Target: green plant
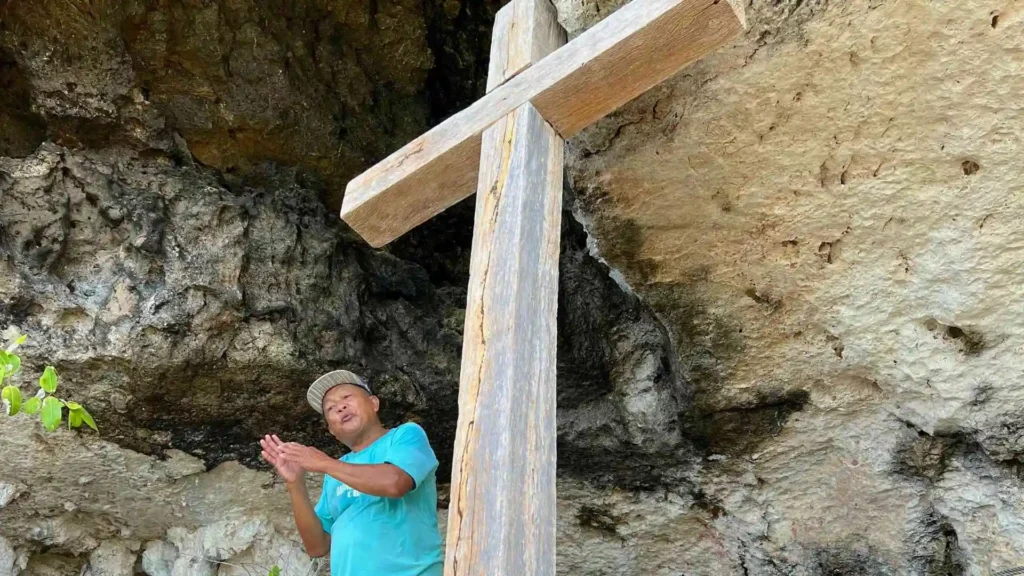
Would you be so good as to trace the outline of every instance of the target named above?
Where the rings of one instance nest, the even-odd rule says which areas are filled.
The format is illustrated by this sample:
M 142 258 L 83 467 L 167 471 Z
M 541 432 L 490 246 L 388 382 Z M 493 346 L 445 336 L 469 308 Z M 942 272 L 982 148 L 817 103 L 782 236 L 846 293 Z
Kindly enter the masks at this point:
M 270 570 L 268 574 L 268 576 L 281 576 L 281 571 L 279 567 L 275 565 Z
M 39 380 L 40 389 L 36 395 L 24 401 L 20 388 L 10 384 L 3 386 L 5 380 L 9 380 L 21 371 L 21 358 L 14 353 L 27 339 L 26 335 L 21 335 L 0 352 L 0 398 L 5 408 L 4 412 L 9 416 L 14 416 L 21 412 L 31 416 L 38 414 L 45 429 L 52 432 L 58 429 L 63 419 L 63 410 L 67 407 L 69 428 L 79 428 L 83 423 L 98 432 L 97 426 L 93 418 L 81 404 L 75 402 L 62 400 L 54 395 L 58 385 L 58 375 L 54 366 L 47 366 Z

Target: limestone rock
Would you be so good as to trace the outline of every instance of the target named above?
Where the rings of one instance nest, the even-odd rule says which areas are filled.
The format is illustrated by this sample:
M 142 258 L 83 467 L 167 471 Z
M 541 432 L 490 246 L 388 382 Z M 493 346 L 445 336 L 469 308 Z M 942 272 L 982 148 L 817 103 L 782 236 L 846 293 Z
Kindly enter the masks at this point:
M 21 576 L 80 576 L 85 568 L 83 559 L 77 557 L 67 556 L 55 553 L 46 553 L 32 556 L 29 560 Z
M 178 549 L 171 543 L 161 540 L 157 540 L 147 544 L 142 555 L 142 567 L 144 572 L 149 576 L 170 576 L 174 565 L 179 555 Z
M 132 576 L 134 571 L 136 555 L 126 544 L 113 541 L 106 541 L 90 553 L 88 565 L 85 574 L 92 576 Z
M 4 482 L 0 482 L 0 509 L 2 509 L 8 505 L 24 491 L 25 487 L 19 484 Z
M 180 5 L 175 8 L 144 0 L 105 3 L 86 14 L 65 11 L 59 2 L 44 1 L 31 6 L 11 5 L 4 10 L 5 28 L 0 37 L 0 57 L 14 93 L 5 116 L 13 141 L 0 155 L 25 155 L 44 138 L 43 123 L 66 141 L 99 147 L 113 141 L 196 158 L 204 164 L 231 171 L 256 172 L 265 160 L 300 166 L 342 188 L 345 180 L 364 164 L 366 156 L 380 157 L 422 129 L 433 114 L 444 113 L 469 90 L 474 96 L 483 85 L 471 67 L 487 53 L 488 25 L 499 4 L 489 1 L 452 14 L 436 2 L 399 1 L 380 7 L 366 0 L 340 6 L 313 0 L 281 7 L 248 1 L 204 6 Z
M 560 275 L 558 364 L 559 440 L 558 564 L 560 575 L 980 575 L 1024 565 L 1022 366 L 1019 172 L 1024 14 L 1008 2 L 756 0 L 746 3 L 749 32 L 570 140 Z M 89 17 L 66 16 L 65 5 L 45 0 L 6 8 L 0 41 L 0 223 L 0 320 L 33 336 L 24 356 L 28 373 L 50 362 L 62 370 L 62 392 L 85 402 L 100 420 L 101 435 L 63 430 L 46 436 L 19 420 L 0 420 L 1 488 L 0 529 L 0 559 L 30 574 L 80 574 L 87 558 L 133 537 L 148 543 L 141 562 L 149 575 L 243 574 L 238 567 L 279 565 L 290 575 L 310 569 L 293 529 L 284 489 L 259 460 L 254 439 L 268 431 L 337 452 L 301 399 L 304 384 L 322 370 L 358 366 L 380 389 L 389 423 L 412 418 L 424 424 L 439 456 L 442 484 L 450 471 L 473 202 L 454 207 L 384 250 L 370 250 L 320 200 L 336 199 L 345 179 L 479 92 L 492 3 L 416 2 L 288 5 L 225 4 L 95 3 Z M 555 0 L 560 19 L 574 37 L 626 3 L 622 0 Z
M 273 191 L 228 191 L 206 174 L 162 160 L 131 159 L 116 151 L 82 155 L 46 144 L 27 161 L 0 160 L 0 218 L 14 271 L 0 278 L 4 322 L 15 323 L 32 338 L 23 350 L 27 372 L 39 371 L 44 357 L 62 372 L 62 387 L 104 423 L 102 434 L 140 452 L 179 450 L 201 458 L 207 467 L 232 459 L 259 466 L 258 436 L 272 430 L 308 444 L 333 445 L 301 399 L 302 383 L 337 365 L 357 366 L 387 397 L 402 399 L 385 408 L 385 414 L 398 414 L 409 406 L 442 408 L 455 402 L 452 393 L 425 395 L 423 385 L 448 388 L 455 372 L 458 332 L 442 325 L 457 309 L 456 295 L 436 292 L 428 283 L 418 284 L 416 294 L 375 287 L 374 282 L 418 267 L 411 263 L 385 272 L 376 262 L 395 258 L 357 244 L 328 218 L 315 193 L 283 180 Z M 166 469 L 175 478 L 200 469 L 172 451 Z M 409 375 L 377 375 L 397 357 L 416 370 L 418 389 Z M 401 340 L 384 338 L 392 326 L 403 326 Z M 442 365 L 429 357 L 441 349 L 449 355 Z
M 167 459 L 164 463 L 164 470 L 167 477 L 173 480 L 200 473 L 205 472 L 206 468 L 203 461 L 179 450 L 167 450 L 165 453 Z
M 0 576 L 17 576 L 17 572 L 20 571 L 20 567 L 16 567 L 18 557 L 9 542 L 0 535 Z
M 205 526 L 193 533 L 180 528 L 173 528 L 168 533 L 168 539 L 176 548 L 177 556 L 170 574 L 177 576 L 196 574 L 245 576 L 251 568 L 263 573 L 268 572 L 272 566 L 278 566 L 284 574 L 307 574 L 312 561 L 303 553 L 299 545 L 278 535 L 272 525 L 260 518 L 245 518 L 218 522 Z
M 571 140 L 570 178 L 599 253 L 666 325 L 678 353 L 683 377 L 693 385 L 691 417 L 710 452 L 690 479 L 698 499 L 676 531 L 674 546 L 627 540 L 643 552 L 602 573 L 686 574 L 986 574 L 1024 564 L 1015 502 L 1023 404 L 1015 382 L 1021 367 L 1016 255 L 1019 179 L 1012 155 L 1021 142 L 1000 136 L 1024 120 L 1012 96 L 1020 79 L 1000 64 L 1022 50 L 1018 12 L 986 3 L 810 2 L 746 2 L 750 32 Z M 584 28 L 620 2 L 560 2 L 564 22 Z

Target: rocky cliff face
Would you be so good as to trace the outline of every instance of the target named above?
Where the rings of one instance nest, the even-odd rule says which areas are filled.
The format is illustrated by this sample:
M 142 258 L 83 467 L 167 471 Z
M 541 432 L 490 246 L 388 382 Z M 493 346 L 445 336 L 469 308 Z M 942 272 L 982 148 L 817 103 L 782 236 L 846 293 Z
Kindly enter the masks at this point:
M 987 574 L 1024 563 L 1020 428 L 1018 250 L 1015 154 L 1024 121 L 1016 106 L 1023 20 L 1015 4 L 974 0 L 953 4 L 877 0 L 846 3 L 753 0 L 748 6 L 749 34 L 571 140 L 559 296 L 559 573 L 596 575 L 701 574 Z M 323 569 L 300 553 L 281 485 L 259 460 L 255 439 L 267 431 L 336 451 L 303 400 L 304 387 L 318 372 L 355 365 L 380 388 L 388 422 L 415 419 L 426 427 L 441 460 L 440 481 L 449 477 L 472 211 L 468 201 L 383 250 L 371 250 L 339 222 L 335 211 L 346 179 L 481 93 L 491 20 L 499 2 L 58 2 L 9 0 L 0 9 L 0 324 L 30 333 L 28 374 L 51 362 L 62 372 L 64 392 L 91 407 L 102 433 L 45 433 L 21 420 L 0 419 L 0 575 L 254 574 L 275 563 L 289 576 Z M 560 19 L 573 36 L 624 2 L 558 0 Z
M 746 38 L 694 66 L 577 139 L 571 177 L 601 252 L 668 326 L 684 376 L 693 388 L 693 414 L 710 421 L 710 452 L 695 477 L 706 505 L 686 509 L 669 523 L 679 546 L 640 545 L 607 573 L 810 574 L 987 574 L 1024 564 L 1019 500 L 1021 331 L 1019 323 L 1020 176 L 1015 160 L 1024 121 L 1015 96 L 1024 85 L 1014 67 L 1022 52 L 1020 6 L 1011 2 L 755 2 L 748 3 L 750 30 Z M 769 439 L 756 448 L 721 445 L 721 433 L 756 427 L 754 418 L 719 426 L 721 418 L 741 412 L 774 414 Z M 615 3 L 564 3 L 570 26 L 586 26 Z

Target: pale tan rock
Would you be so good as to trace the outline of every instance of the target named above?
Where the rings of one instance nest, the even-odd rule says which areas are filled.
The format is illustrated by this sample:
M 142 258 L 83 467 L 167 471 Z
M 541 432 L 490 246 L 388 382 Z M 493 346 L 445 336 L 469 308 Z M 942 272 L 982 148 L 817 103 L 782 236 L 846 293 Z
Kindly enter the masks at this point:
M 665 321 L 676 338 L 698 409 L 713 414 L 758 402 L 759 395 L 807 392 L 807 404 L 751 454 L 724 455 L 701 470 L 699 486 L 721 511 L 711 535 L 681 523 L 673 536 L 642 549 L 621 573 L 608 567 L 593 573 L 686 574 L 813 574 L 856 558 L 866 573 L 913 574 L 939 568 L 913 557 L 927 554 L 977 575 L 1024 564 L 1013 466 L 1024 445 L 1019 432 L 1024 399 L 1018 382 L 1024 366 L 1024 293 L 1020 292 L 1021 186 L 1019 157 L 1024 116 L 1018 103 L 1024 80 L 1018 69 L 1024 50 L 1024 18 L 1015 4 L 971 1 L 948 3 L 859 1 L 837 3 L 799 2 L 749 3 L 750 33 L 571 141 L 571 177 L 600 253 Z M 592 19 L 578 3 L 563 1 L 567 25 L 587 26 Z M 646 560 L 661 547 L 679 554 L 666 564 Z M 709 537 L 722 543 L 717 552 L 694 553 Z M 746 473 L 758 478 L 752 486 L 737 481 Z
M 133 576 L 135 563 L 136 555 L 126 544 L 113 541 L 106 541 L 90 553 L 88 566 L 85 573 L 90 576 Z

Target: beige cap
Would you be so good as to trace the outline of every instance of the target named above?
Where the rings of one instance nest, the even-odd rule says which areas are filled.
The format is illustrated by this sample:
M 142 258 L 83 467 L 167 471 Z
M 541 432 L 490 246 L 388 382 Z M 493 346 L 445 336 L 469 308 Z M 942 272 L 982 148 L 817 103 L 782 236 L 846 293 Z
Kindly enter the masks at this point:
M 369 394 L 373 394 L 370 388 L 358 375 L 346 370 L 336 370 L 323 375 L 316 380 L 309 388 L 307 392 L 307 402 L 319 413 L 323 414 L 323 401 L 324 397 L 329 390 L 339 385 L 346 384 L 352 384 L 364 389 Z

